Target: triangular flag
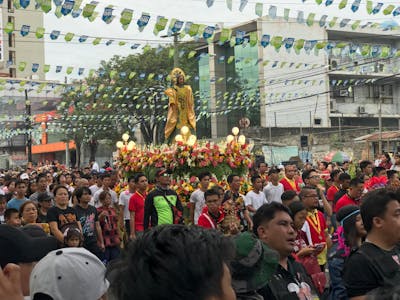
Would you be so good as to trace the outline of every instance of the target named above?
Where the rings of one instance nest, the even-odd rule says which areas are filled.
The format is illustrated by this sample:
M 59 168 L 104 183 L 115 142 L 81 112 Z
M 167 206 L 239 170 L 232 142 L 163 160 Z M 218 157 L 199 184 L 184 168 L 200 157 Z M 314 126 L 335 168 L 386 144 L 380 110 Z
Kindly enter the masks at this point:
M 239 11 L 242 12 L 246 6 L 248 2 L 248 0 L 240 0 L 240 2 Z
M 255 6 L 255 14 L 260 17 L 262 16 L 263 8 L 263 3 L 257 2 Z
M 354 22 L 351 27 L 353 30 L 356 30 L 359 26 L 361 22 L 361 20 L 358 20 Z
M 48 13 L 50 11 L 51 11 L 52 6 L 51 2 L 52 4 L 51 0 L 41 0 L 40 7 L 41 8 L 43 12 Z
M 284 20 L 288 21 L 289 19 L 290 9 L 289 8 L 285 8 L 284 11 Z
M 124 30 L 126 30 L 131 22 L 132 20 L 133 14 L 133 10 L 131 9 L 126 9 L 126 8 L 121 12 L 120 23 L 121 23 Z
M 111 23 L 114 17 L 112 14 L 113 12 L 113 8 L 112 6 L 108 6 L 104 8 L 104 11 L 102 16 L 102 20 L 106 23 L 108 24 Z
M 141 31 L 146 27 L 149 22 L 150 18 L 150 14 L 148 13 L 142 12 L 142 14 L 140 18 L 138 19 L 137 24 L 139 28 L 139 31 Z
M 332 18 L 332 19 L 329 23 L 329 27 L 334 27 L 338 19 L 338 17 L 336 17 Z
M 84 6 L 82 13 L 82 15 L 84 18 L 88 18 L 92 16 L 96 7 L 98 4 L 98 2 L 96 1 L 92 1 Z
M 7 22 L 6 26 L 5 26 L 4 30 L 7 34 L 11 34 L 14 30 L 14 23 L 10 22 Z
M 207 0 L 206 3 L 207 7 L 211 7 L 214 3 L 214 0 Z
M 348 0 L 342 0 L 339 4 L 339 9 L 342 9 L 346 7 L 348 2 Z
M 75 4 L 75 1 L 73 0 L 65 0 L 61 8 L 61 11 L 60 11 L 62 15 L 66 16 L 66 15 L 70 14 Z
M 64 38 L 65 40 L 65 41 L 69 42 L 73 39 L 74 35 L 75 34 L 70 32 L 66 34 Z
M 57 40 L 60 34 L 60 31 L 54 30 L 50 33 L 50 38 L 53 40 Z
M 49 64 L 45 64 L 43 67 L 43 71 L 44 73 L 48 73 L 50 70 L 50 65 Z
M 45 32 L 45 28 L 41 27 L 38 27 L 36 31 L 36 37 L 39 39 L 43 38 Z
M 383 10 L 383 14 L 386 15 L 387 15 L 391 14 L 395 7 L 395 6 L 391 4 L 389 5 Z
M 221 31 L 220 36 L 220 40 L 218 40 L 222 43 L 224 43 L 229 40 L 230 40 L 232 32 L 232 30 L 227 28 L 223 28 Z
M 20 62 L 18 65 L 18 70 L 21 71 L 21 72 L 25 70 L 26 66 L 26 62 Z
M 97 45 L 101 42 L 101 38 L 95 38 L 92 43 L 93 45 Z
M 28 35 L 30 30 L 30 25 L 22 25 L 20 32 L 23 37 L 24 35 L 24 37 Z
M 25 9 L 29 6 L 30 2 L 30 0 L 20 0 L 20 6 Z
M 158 16 L 157 19 L 154 29 L 154 34 L 156 35 L 161 31 L 165 29 L 166 25 L 167 25 L 168 19 L 162 16 Z
M 354 12 L 356 12 L 359 8 L 361 0 L 354 0 L 353 4 L 352 2 L 351 10 Z
M 192 24 L 190 27 L 188 34 L 192 37 L 197 35 L 199 31 L 200 25 L 198 24 Z
M 257 36 L 257 32 L 253 32 L 255 31 L 251 32 L 250 33 L 249 39 L 250 37 L 249 43 L 251 47 L 253 47 L 257 45 L 258 38 Z
M 372 14 L 373 6 L 373 1 L 371 0 L 367 0 L 366 9 L 368 14 Z
M 232 11 L 232 0 L 226 0 L 226 4 L 228 9 Z
M 306 23 L 308 26 L 312 26 L 314 23 L 315 13 L 310 13 L 306 21 Z
M 72 73 L 74 68 L 72 66 L 68 66 L 70 67 L 67 67 L 66 72 L 68 75 Z

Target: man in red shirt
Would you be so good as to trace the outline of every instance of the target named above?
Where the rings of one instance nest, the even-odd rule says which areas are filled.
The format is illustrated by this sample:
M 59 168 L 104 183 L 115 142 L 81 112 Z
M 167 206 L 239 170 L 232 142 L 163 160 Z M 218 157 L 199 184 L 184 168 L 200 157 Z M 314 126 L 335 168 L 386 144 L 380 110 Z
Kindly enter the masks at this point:
M 284 191 L 291 190 L 293 190 L 297 192 L 297 194 L 300 190 L 299 186 L 298 181 L 295 180 L 294 177 L 296 173 L 297 167 L 294 165 L 288 165 L 286 166 L 285 167 L 285 177 L 279 182 L 283 184 L 284 190 Z
M 299 195 L 307 211 L 306 224 L 308 225 L 311 238 L 312 245 L 320 244 L 325 245 L 324 250 L 317 256 L 319 265 L 322 266 L 326 264 L 327 260 L 327 249 L 326 245 L 331 243 L 330 238 L 328 233 L 328 229 L 323 213 L 316 208 L 319 206 L 319 198 L 317 190 L 314 188 L 309 186 L 305 186 L 302 190 Z
M 339 199 L 335 206 L 335 212 L 339 211 L 342 207 L 349 205 L 353 205 L 360 206 L 360 199 L 364 188 L 364 184 L 363 183 L 360 179 L 356 178 L 355 178 L 350 181 L 350 185 L 348 193 L 347 193 Z
M 129 201 L 130 221 L 130 239 L 135 239 L 138 233 L 142 233 L 144 230 L 144 224 L 143 226 L 144 218 L 144 205 L 147 194 L 148 181 L 146 176 L 142 173 L 140 173 L 135 176 L 134 180 L 136 189 L 136 191 L 131 197 Z
M 333 203 L 335 194 L 339 191 L 340 187 L 339 179 L 339 175 L 342 173 L 341 170 L 333 170 L 330 175 L 330 177 L 333 183 L 331 187 L 327 190 L 327 194 L 326 197 L 327 199 L 331 204 L 333 208 Z
M 199 217 L 198 222 L 198 226 L 210 229 L 218 229 L 218 225 L 223 221 L 224 217 L 224 213 L 221 207 L 221 201 L 219 195 L 219 190 L 213 188 L 206 191 L 204 195 L 205 199 L 206 206 L 203 210 L 202 214 Z

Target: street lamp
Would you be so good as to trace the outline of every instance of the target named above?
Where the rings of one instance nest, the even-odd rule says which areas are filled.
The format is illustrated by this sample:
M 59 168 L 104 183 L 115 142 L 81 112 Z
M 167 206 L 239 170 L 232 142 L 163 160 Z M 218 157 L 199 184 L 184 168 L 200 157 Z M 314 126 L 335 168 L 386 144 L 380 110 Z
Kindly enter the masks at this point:
M 241 145 L 244 145 L 246 142 L 246 137 L 243 135 L 239 135 L 239 134 L 240 131 L 238 127 L 233 127 L 232 130 L 232 134 L 234 135 L 228 135 L 226 138 L 227 143 L 229 143 L 233 142 L 237 143 Z
M 119 149 L 125 148 L 126 150 L 131 151 L 135 148 L 136 145 L 134 141 L 129 141 L 128 143 L 129 138 L 130 138 L 129 134 L 125 133 L 122 136 L 122 141 L 117 141 L 116 146 Z
M 190 133 L 190 129 L 186 126 L 183 126 L 180 130 L 180 134 L 179 134 L 175 136 L 175 140 L 176 142 L 180 142 L 192 147 L 196 143 L 197 139 L 198 138 L 194 135 Z

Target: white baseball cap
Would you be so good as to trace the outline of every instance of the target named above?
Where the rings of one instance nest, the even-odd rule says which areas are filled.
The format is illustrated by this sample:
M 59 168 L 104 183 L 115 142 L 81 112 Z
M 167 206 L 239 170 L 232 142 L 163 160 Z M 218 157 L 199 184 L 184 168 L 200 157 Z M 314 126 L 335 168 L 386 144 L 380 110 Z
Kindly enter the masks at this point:
M 73 300 L 79 299 L 92 300 L 97 300 L 106 293 L 110 283 L 105 278 L 105 273 L 106 269 L 104 265 L 95 255 L 83 248 L 62 248 L 64 249 L 55 250 L 51 252 L 38 262 L 31 272 L 30 279 L 30 293 L 32 300 L 37 293 L 46 294 L 54 299 Z
M 27 173 L 23 173 L 20 175 L 20 179 L 23 180 L 29 180 L 29 175 Z

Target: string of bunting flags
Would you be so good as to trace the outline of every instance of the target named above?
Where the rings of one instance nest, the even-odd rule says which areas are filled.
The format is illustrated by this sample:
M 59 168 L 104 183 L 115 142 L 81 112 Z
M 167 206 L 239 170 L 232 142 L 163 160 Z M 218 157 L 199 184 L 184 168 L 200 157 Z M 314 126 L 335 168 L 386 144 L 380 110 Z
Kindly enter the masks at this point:
M 114 121 L 119 122 L 123 121 L 128 122 L 133 116 L 123 109 L 136 107 L 138 105 L 134 103 L 127 104 L 111 103 L 107 107 L 121 108 L 120 113 L 115 115 L 98 115 L 90 114 L 86 115 L 56 116 L 50 116 L 48 121 L 51 121 L 51 126 L 46 127 L 45 132 L 50 133 L 56 133 L 65 128 L 58 120 L 62 120 L 64 124 L 69 121 L 73 122 L 80 121 L 92 121 L 88 123 L 82 129 L 91 131 L 96 130 L 105 130 L 114 128 Z M 198 118 L 208 117 L 213 114 L 220 115 L 225 115 L 229 112 L 247 107 L 252 107 L 259 106 L 260 94 L 256 92 L 252 94 L 241 91 L 237 93 L 221 93 L 217 96 L 226 100 L 231 100 L 226 103 L 227 107 L 220 111 L 210 112 L 208 106 L 209 99 L 205 98 L 199 99 L 199 93 L 194 94 L 198 105 Z M 298 98 L 306 97 L 312 95 L 306 92 L 300 93 L 291 93 L 284 92 L 280 93 L 269 93 L 265 94 L 268 100 L 266 106 L 277 102 L 288 101 L 292 101 Z M 373 83 L 375 79 L 351 79 L 349 80 L 330 80 L 331 89 L 340 88 L 348 88 Z M 1 138 L 10 138 L 14 136 L 29 133 L 37 135 L 41 134 L 44 130 L 38 125 L 31 129 L 18 128 L 10 129 L 5 128 L 0 134 Z M 12 116 L 8 115 L 0 115 L 0 122 L 15 121 L 19 120 L 22 122 L 26 120 L 26 114 Z M 66 107 L 70 104 L 66 102 L 59 102 L 60 107 Z M 71 132 L 77 131 L 76 128 L 71 127 Z M 160 120 L 164 118 L 163 116 L 157 116 Z M 31 117 L 31 121 L 34 122 L 34 117 Z M 325 82 L 321 81 L 317 84 L 322 84 Z M 100 123 L 106 121 L 106 123 Z
M 169 34 L 180 32 L 182 39 L 187 33 L 190 37 L 207 39 L 211 39 L 217 29 L 215 26 L 197 23 L 190 21 L 184 21 L 174 18 L 169 20 L 163 16 L 157 16 L 153 31 L 155 35 L 167 28 Z M 368 22 L 362 25 L 360 20 L 352 20 L 348 18 L 341 19 L 337 17 L 333 17 L 328 22 L 328 15 L 322 15 L 320 19 L 316 20 L 316 13 L 311 12 L 305 18 L 305 12 L 301 10 L 297 12 L 296 22 L 310 26 L 317 22 L 322 27 L 326 26 L 333 27 L 337 25 L 342 28 L 350 25 L 353 30 L 369 27 L 376 28 L 382 27 L 383 30 L 389 30 L 400 29 L 396 24 L 382 26 L 386 22 Z M 81 16 L 93 22 L 101 14 L 95 10 L 99 2 L 95 1 L 88 3 L 81 9 L 82 0 L 53 0 L 56 7 L 55 14 L 58 17 L 66 16 L 71 14 L 74 18 Z M 125 31 L 129 26 L 133 19 L 133 9 L 123 8 L 120 14 L 120 22 Z M 140 33 L 148 25 L 151 17 L 151 13 L 142 12 L 136 23 Z M 115 7 L 109 4 L 104 10 L 101 18 L 106 24 L 110 24 L 115 18 L 113 14 Z M 36 0 L 35 8 L 40 9 L 46 13 L 51 11 L 52 0 Z M 384 14 L 392 13 L 395 17 L 400 13 L 400 6 L 396 7 L 391 4 L 383 10 Z M 270 5 L 266 11 L 268 16 L 272 19 L 277 18 L 278 7 L 274 5 Z M 18 9 L 24 9 L 29 6 L 30 0 L 14 0 L 14 6 Z M 264 7 L 263 3 L 259 2 L 255 4 L 255 14 L 260 17 L 264 15 Z M 374 8 L 366 10 L 374 14 L 379 12 L 383 5 L 382 3 L 378 3 Z M 39 27 L 34 34 L 41 39 L 46 31 L 43 27 Z M 22 35 L 28 35 L 30 31 L 30 25 L 23 25 L 21 32 Z M 284 8 L 283 20 L 289 21 L 290 8 Z M 76 34 L 68 32 L 65 36 L 65 40 L 71 40 Z M 6 30 L 14 30 L 14 23 L 8 22 L 6 26 Z M 52 36 L 56 39 L 60 35 L 59 31 L 53 29 Z M 339 5 L 339 8 L 344 8 L 347 4 L 348 0 L 343 0 L 346 4 Z M 99 44 L 102 38 L 96 38 L 93 42 Z M 230 30 L 229 28 L 221 28 L 222 33 Z M 78 39 L 85 40 L 89 37 L 83 35 Z M 123 41 L 120 41 L 121 44 L 127 44 Z M 368 7 L 373 5 L 366 4 Z M 247 1 L 244 1 L 240 7 Z M 4 1 L 0 0 L 0 4 Z M 372 4 L 372 1 L 367 2 Z
M 35 0 L 35 9 L 48 13 L 52 10 L 52 5 L 55 5 L 54 13 L 56 17 L 60 18 L 64 16 L 70 15 L 74 18 L 82 17 L 87 19 L 92 22 L 99 17 L 108 25 L 117 17 L 113 14 L 117 7 L 110 4 L 105 7 L 102 13 L 96 11 L 99 1 L 93 1 L 85 4 L 81 9 L 82 0 L 52 0 Z M 392 15 L 395 17 L 400 15 L 400 5 L 389 4 L 384 8 L 384 3 L 380 2 L 375 3 L 371 0 L 366 0 L 366 10 L 368 14 L 375 15 L 382 11 L 383 15 Z M 133 14 L 134 10 L 130 8 L 117 8 L 120 12 L 119 20 L 123 29 L 126 30 L 133 20 Z M 361 0 L 355 0 L 351 1 L 345 0 L 337 0 L 339 10 L 349 7 L 354 14 L 360 9 Z M 151 13 L 142 12 L 138 18 L 136 23 L 139 31 L 142 31 L 148 24 L 151 17 Z M 165 28 L 169 20 L 162 16 L 157 16 L 157 21 L 153 32 L 157 34 Z M 185 22 L 173 18 L 169 28 L 173 32 L 179 32 Z M 14 7 L 17 9 L 26 9 L 30 4 L 31 0 L 13 0 Z M 260 17 L 264 15 L 264 3 L 260 2 L 256 2 L 254 6 L 254 11 L 256 15 Z M 194 27 L 192 30 L 197 29 L 201 30 L 210 27 L 203 24 L 196 24 L 192 22 L 186 22 L 186 27 Z M 271 4 L 268 10 L 268 15 L 274 19 L 277 15 L 277 6 Z M 335 0 L 315 0 L 316 4 L 321 5 L 324 3 L 327 7 L 333 5 Z M 248 0 L 241 0 L 238 9 L 241 13 L 248 4 Z M 233 8 L 232 0 L 226 0 L 226 5 L 229 10 Z M 289 15 L 290 9 L 284 8 L 284 17 L 288 19 Z M 206 0 L 207 7 L 212 7 L 215 0 Z M 315 13 L 310 13 L 307 19 L 309 21 L 315 17 Z M 327 18 L 323 16 L 320 21 Z M 304 16 L 304 11 L 299 14 Z M 0 0 L 1 5 L 4 0 Z M 307 0 L 302 0 L 303 4 Z M 212 28 L 207 29 L 212 31 Z

